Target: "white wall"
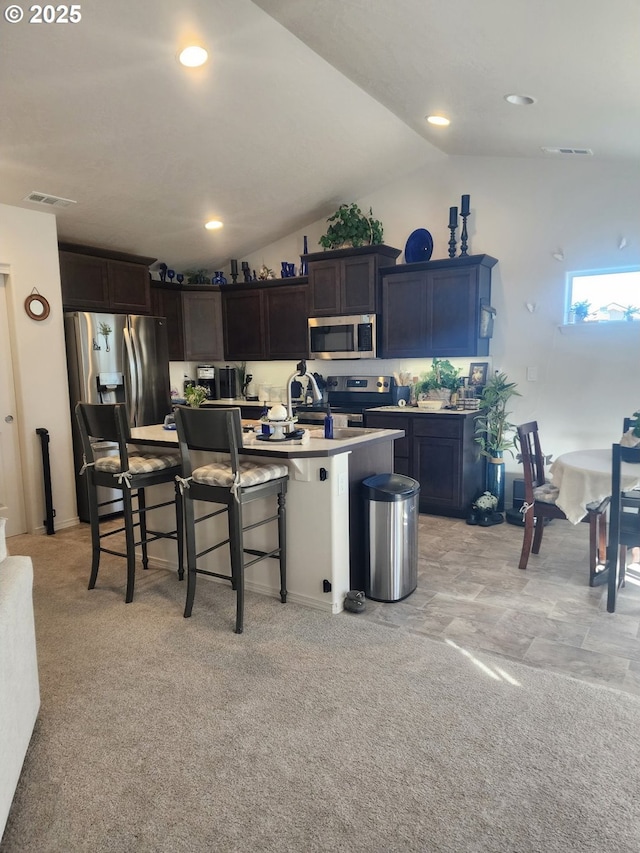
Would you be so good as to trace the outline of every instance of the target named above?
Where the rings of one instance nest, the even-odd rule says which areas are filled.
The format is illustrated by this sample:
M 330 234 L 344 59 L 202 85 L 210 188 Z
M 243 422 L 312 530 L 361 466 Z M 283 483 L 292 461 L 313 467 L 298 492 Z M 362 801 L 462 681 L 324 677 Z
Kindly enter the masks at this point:
M 0 205 L 0 262 L 9 266 L 7 282 L 7 304 L 16 392 L 28 532 L 42 531 L 45 514 L 41 443 L 35 428 L 43 427 L 49 430 L 53 506 L 56 511 L 55 528 L 59 529 L 77 522 L 75 487 L 72 458 L 72 448 L 57 240 L 56 220 L 53 214 L 36 212 Z M 51 312 L 45 321 L 33 321 L 24 311 L 24 302 L 34 288 L 50 302 Z
M 556 455 L 580 447 L 606 447 L 621 436 L 622 418 L 640 408 L 640 321 L 599 327 L 591 324 L 561 328 L 565 301 L 565 276 L 568 271 L 640 265 L 640 222 L 636 205 L 640 194 L 640 171 L 637 166 L 601 162 L 594 158 L 534 160 L 456 157 L 435 168 L 427 167 L 358 201 L 363 209 L 371 208 L 385 228 L 385 244 L 403 249 L 409 234 L 418 227 L 428 228 L 435 240 L 433 259 L 448 257 L 448 208 L 460 204 L 461 193 L 471 194 L 471 215 L 468 221 L 471 254 L 490 254 L 500 261 L 493 271 L 492 301 L 497 313 L 490 362 L 516 382 L 523 397 L 513 403 L 513 422 L 537 419 L 541 428 L 545 453 Z M 323 219 L 245 259 L 256 269 L 263 263 L 277 271 L 282 260 L 297 261 L 302 248 L 302 234 L 309 235 L 309 251 L 321 251 L 316 241 L 327 229 Z M 387 373 L 404 366 L 414 372 L 427 367 L 429 359 L 424 362 L 357 362 L 359 373 Z M 310 369 L 338 374 L 354 372 L 354 364 L 336 361 L 322 364 L 310 361 Z M 288 376 L 296 365 L 249 365 L 256 375 Z M 526 381 L 526 367 L 537 368 L 538 381 Z M 566 259 L 559 263 L 552 255 L 561 248 Z M 622 235 L 628 241 L 624 251 L 617 248 Z M 517 462 L 507 461 L 508 470 L 519 471 Z M 533 313 L 528 312 L 526 302 L 536 305 Z

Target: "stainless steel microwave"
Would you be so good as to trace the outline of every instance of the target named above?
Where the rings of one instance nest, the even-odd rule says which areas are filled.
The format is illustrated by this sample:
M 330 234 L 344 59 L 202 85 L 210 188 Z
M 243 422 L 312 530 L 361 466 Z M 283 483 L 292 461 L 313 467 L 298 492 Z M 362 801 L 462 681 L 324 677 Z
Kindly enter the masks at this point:
M 321 359 L 359 359 L 376 357 L 376 315 L 372 314 L 329 317 L 314 317 L 308 318 L 308 331 L 309 357 Z

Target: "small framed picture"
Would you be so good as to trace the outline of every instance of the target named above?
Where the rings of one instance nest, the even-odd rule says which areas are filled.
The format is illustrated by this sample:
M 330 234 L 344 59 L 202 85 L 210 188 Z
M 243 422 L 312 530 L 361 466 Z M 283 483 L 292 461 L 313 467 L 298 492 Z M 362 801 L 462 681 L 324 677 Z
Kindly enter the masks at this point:
M 488 372 L 488 362 L 476 362 L 470 364 L 469 371 L 469 378 L 468 383 L 471 388 L 481 389 L 486 385 Z

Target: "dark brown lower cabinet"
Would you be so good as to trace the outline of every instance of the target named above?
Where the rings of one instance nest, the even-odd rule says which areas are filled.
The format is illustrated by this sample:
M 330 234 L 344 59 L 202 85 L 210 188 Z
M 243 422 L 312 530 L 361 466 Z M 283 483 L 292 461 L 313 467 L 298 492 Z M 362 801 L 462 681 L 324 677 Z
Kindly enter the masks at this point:
M 405 430 L 406 437 L 395 442 L 394 465 L 396 472 L 412 477 L 420 483 L 419 507 L 421 512 L 454 517 L 465 517 L 473 500 L 485 489 L 485 465 L 474 436 L 476 412 L 455 412 L 400 414 L 372 410 L 365 413 L 365 426 L 370 427 Z

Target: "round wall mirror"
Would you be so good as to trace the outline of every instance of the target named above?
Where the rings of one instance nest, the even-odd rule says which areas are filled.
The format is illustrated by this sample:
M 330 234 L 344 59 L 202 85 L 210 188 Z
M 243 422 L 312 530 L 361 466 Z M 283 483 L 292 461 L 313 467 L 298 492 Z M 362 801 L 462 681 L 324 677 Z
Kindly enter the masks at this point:
M 49 315 L 50 311 L 50 306 L 46 298 L 39 294 L 30 294 L 25 301 L 25 310 L 29 317 L 37 321 L 45 320 Z

